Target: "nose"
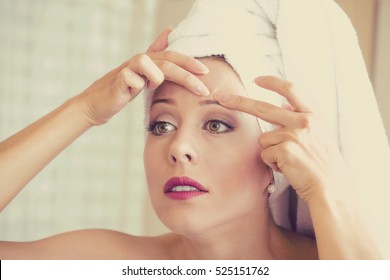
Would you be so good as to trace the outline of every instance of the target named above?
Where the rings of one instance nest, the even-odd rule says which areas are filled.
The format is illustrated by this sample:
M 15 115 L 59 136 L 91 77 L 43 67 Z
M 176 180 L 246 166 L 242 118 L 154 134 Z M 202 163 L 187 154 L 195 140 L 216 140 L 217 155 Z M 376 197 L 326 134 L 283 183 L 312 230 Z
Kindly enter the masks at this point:
M 172 164 L 196 164 L 198 160 L 197 155 L 196 149 L 194 145 L 195 139 L 188 133 L 181 132 L 177 132 L 172 141 L 170 145 L 169 154 L 169 162 Z

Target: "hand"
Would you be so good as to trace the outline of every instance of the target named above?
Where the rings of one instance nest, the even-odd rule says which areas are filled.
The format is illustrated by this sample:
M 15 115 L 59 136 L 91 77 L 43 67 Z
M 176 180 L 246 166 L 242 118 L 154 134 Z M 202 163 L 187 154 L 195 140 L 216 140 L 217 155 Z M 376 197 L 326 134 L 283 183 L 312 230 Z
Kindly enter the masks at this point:
M 155 51 L 166 47 L 167 43 L 166 37 L 169 31 L 165 30 L 157 39 L 153 45 L 149 48 L 147 53 L 138 54 L 133 57 L 95 82 L 75 99 L 82 105 L 82 109 L 88 120 L 91 125 L 98 125 L 106 123 L 110 118 L 124 108 L 125 105 L 132 100 L 146 87 L 150 89 L 155 89 L 165 80 L 172 81 L 181 85 L 197 95 L 209 95 L 207 87 L 194 75 L 206 74 L 209 70 L 201 62 L 193 58 L 174 52 Z
M 280 108 L 265 102 L 258 101 L 241 96 L 222 93 L 215 94 L 214 98 L 223 106 L 250 114 L 280 127 L 274 131 L 263 133 L 259 138 L 259 143 L 262 148 L 261 155 L 264 162 L 274 170 L 283 174 L 301 197 L 307 200 L 315 193 L 320 192 L 327 188 L 332 188 L 336 191 L 341 182 L 345 182 L 345 165 L 334 138 L 325 128 L 324 124 L 308 103 L 301 98 L 290 82 L 271 76 L 260 77 L 255 80 L 256 84 L 262 87 L 275 92 L 285 97 L 290 104 L 284 108 Z

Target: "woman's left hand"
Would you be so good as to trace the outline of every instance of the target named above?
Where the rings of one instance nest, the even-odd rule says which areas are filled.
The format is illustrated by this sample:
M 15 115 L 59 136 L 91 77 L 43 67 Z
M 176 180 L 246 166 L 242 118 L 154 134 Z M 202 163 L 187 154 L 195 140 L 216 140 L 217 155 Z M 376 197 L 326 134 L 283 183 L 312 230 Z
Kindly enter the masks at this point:
M 326 129 L 324 123 L 303 98 L 299 96 L 299 92 L 295 92 L 294 86 L 289 82 L 273 76 L 258 77 L 255 81 L 257 85 L 277 93 L 285 97 L 291 106 L 280 108 L 268 103 L 236 95 L 228 95 L 224 93 L 218 93 L 213 96 L 222 106 L 247 113 L 280 127 L 270 132 L 263 133 L 259 138 L 259 143 L 262 148 L 261 155 L 264 162 L 274 170 L 282 173 L 297 192 L 303 199 L 308 200 L 314 195 L 325 191 L 339 191 L 335 188 L 345 181 L 345 165 L 333 135 Z

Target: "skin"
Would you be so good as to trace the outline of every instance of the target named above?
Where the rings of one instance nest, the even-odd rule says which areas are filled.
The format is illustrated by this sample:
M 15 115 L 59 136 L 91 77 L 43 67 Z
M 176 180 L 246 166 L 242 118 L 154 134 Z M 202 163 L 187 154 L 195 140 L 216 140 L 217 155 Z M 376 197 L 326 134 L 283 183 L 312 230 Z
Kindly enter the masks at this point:
M 269 213 L 268 196 L 266 189 L 272 178 L 270 169 L 260 157 L 258 139 L 261 133 L 257 120 L 252 116 L 227 109 L 216 103 L 204 103 L 214 99 L 190 95 L 187 90 L 176 84 L 167 82 L 163 84 L 156 92 L 153 99 L 154 103 L 150 110 L 150 120 L 169 123 L 169 132 L 159 135 L 149 134 L 145 148 L 145 167 L 152 204 L 158 216 L 177 236 L 176 247 L 180 258 L 211 259 L 238 258 L 262 259 L 283 258 L 297 258 L 298 253 L 290 238 L 298 240 L 307 246 L 311 245 L 313 249 L 304 258 L 311 258 L 316 255 L 315 245 L 312 240 L 286 233 L 274 225 Z M 223 92 L 245 95 L 245 90 L 234 71 L 224 62 L 208 59 L 200 60 L 210 69 L 210 73 L 200 77 L 212 94 Z M 164 183 L 173 176 L 188 176 L 200 182 L 208 189 L 209 193 L 183 202 L 174 201 L 166 197 L 163 191 Z M 211 119 L 224 120 L 228 125 L 215 121 L 220 127 L 216 132 L 210 129 L 207 122 Z M 244 138 L 245 145 L 237 146 Z M 282 243 L 284 248 L 280 250 Z
M 219 224 L 218 220 L 231 220 L 234 215 L 239 215 L 236 210 L 242 208 L 245 203 L 250 208 L 256 208 L 256 205 L 264 205 L 266 200 L 265 189 L 271 179 L 271 173 L 255 151 L 260 148 L 256 140 L 261 133 L 255 118 L 245 114 L 227 109 L 216 103 L 201 103 L 213 100 L 207 97 L 201 98 L 189 95 L 185 89 L 173 83 L 164 83 L 154 96 L 150 114 L 150 121 L 167 121 L 170 131 L 159 136 L 149 132 L 146 143 L 144 160 L 150 195 L 154 206 L 160 218 L 171 228 L 175 228 L 177 232 L 202 232 L 210 226 L 204 225 L 204 217 L 213 212 L 215 219 L 211 224 Z M 185 203 L 172 203 L 171 199 L 167 199 L 162 190 L 165 182 L 170 178 L 175 176 L 188 176 L 198 181 L 208 189 L 209 193 L 188 203 L 188 213 L 184 213 L 187 208 Z M 222 91 L 238 92 L 245 95 L 244 89 L 235 75 L 221 62 L 202 60 L 211 70 L 209 74 L 205 75 L 202 79 L 212 92 Z M 235 148 L 242 138 L 246 139 L 245 144 L 239 148 Z M 219 129 L 215 132 L 208 126 L 212 124 L 219 125 Z M 218 121 L 207 123 L 210 119 L 217 119 L 227 123 L 226 125 Z M 218 69 L 227 74 L 225 78 L 217 73 Z M 239 195 L 243 201 L 235 199 Z M 185 220 L 187 225 L 181 224 Z M 233 173 L 235 176 L 226 176 Z M 227 125 L 235 127 L 230 129 Z
M 198 146 L 210 152 L 210 146 L 217 148 L 216 140 L 232 141 L 235 136 L 233 132 L 216 137 L 199 128 L 199 116 L 184 116 L 184 112 L 177 112 L 178 130 L 167 137 L 167 142 L 156 142 L 147 149 L 155 149 L 155 154 L 164 164 L 170 177 L 187 171 L 213 191 L 210 195 L 198 198 L 181 213 L 172 213 L 177 206 L 161 198 L 161 185 L 149 179 L 151 196 L 158 215 L 176 232 L 156 237 L 138 237 L 107 230 L 84 230 L 66 233 L 33 242 L 0 242 L 0 259 L 188 259 L 194 258 L 277 259 L 307 259 L 319 257 L 323 259 L 375 259 L 380 258 L 375 242 L 366 229 L 365 222 L 359 214 L 360 207 L 350 195 L 345 199 L 345 194 L 350 192 L 349 179 L 341 157 L 335 145 L 323 139 L 325 130 L 319 118 L 299 95 L 290 82 L 273 77 L 258 79 L 256 83 L 286 97 L 291 105 L 287 108 L 280 108 L 236 94 L 240 90 L 236 82 L 236 92 L 218 91 L 218 85 L 207 80 L 208 68 L 199 61 L 173 52 L 161 52 L 167 45 L 166 35 L 170 31 L 165 31 L 146 54 L 136 55 L 97 81 L 80 94 L 69 100 L 55 110 L 21 131 L 0 143 L 0 209 L 4 209 L 23 187 L 59 153 L 90 128 L 106 123 L 130 101 L 134 99 L 145 85 L 154 89 L 166 80 L 180 84 L 187 90 L 177 97 L 185 105 L 199 105 L 200 95 L 207 95 L 209 90 L 204 88 L 204 83 L 214 92 L 208 99 L 217 100 L 223 107 L 244 113 L 226 113 L 241 116 L 241 121 L 253 129 L 247 131 L 253 151 L 242 151 L 253 169 L 258 168 L 247 180 L 243 192 L 237 193 L 236 184 L 229 184 L 218 171 L 208 179 L 202 177 L 205 169 L 216 163 L 216 157 L 195 157 L 203 167 L 191 167 L 177 154 L 182 151 L 183 143 L 189 143 L 196 153 L 200 151 Z M 308 201 L 316 233 L 318 252 L 313 241 L 278 228 L 267 213 L 267 202 L 264 189 L 269 179 L 263 162 L 270 167 L 283 173 L 299 194 Z M 280 129 L 262 134 L 250 124 L 250 118 L 245 113 L 281 125 Z M 213 211 L 217 205 L 227 211 L 226 216 L 219 213 L 207 222 L 193 216 L 194 211 L 204 211 L 200 205 Z M 233 212 L 218 200 L 217 193 L 238 208 Z M 185 133 L 188 129 L 194 132 L 199 143 L 194 143 Z M 191 223 L 174 220 L 175 215 L 190 219 Z M 221 112 L 228 112 L 216 105 L 206 105 L 217 109 Z M 227 171 L 233 167 L 227 161 L 223 167 Z M 241 161 L 235 151 L 229 151 L 234 158 Z M 225 184 L 229 191 L 221 192 L 221 184 Z M 234 194 L 241 195 L 245 199 L 233 198 Z M 161 174 L 157 174 L 163 182 L 166 178 Z M 215 149 L 215 153 L 222 154 L 221 150 Z M 201 212 L 209 218 L 209 212 Z M 197 108 L 196 113 L 206 110 Z M 250 198 L 249 193 L 258 195 Z M 172 155 L 177 159 L 174 165 Z M 145 161 L 149 161 L 147 152 Z M 260 145 L 256 146 L 257 137 Z

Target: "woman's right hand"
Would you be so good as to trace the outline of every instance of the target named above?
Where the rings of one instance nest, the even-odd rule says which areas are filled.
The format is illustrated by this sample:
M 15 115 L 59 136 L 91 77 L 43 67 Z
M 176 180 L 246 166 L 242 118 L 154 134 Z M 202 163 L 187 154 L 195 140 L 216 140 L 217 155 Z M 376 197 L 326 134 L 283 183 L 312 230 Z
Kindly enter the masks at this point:
M 172 81 L 181 85 L 197 95 L 208 95 L 209 92 L 207 88 L 195 75 L 205 74 L 209 71 L 201 62 L 193 58 L 174 52 L 166 51 L 160 52 L 150 52 L 138 54 L 133 57 L 95 82 L 79 95 L 75 98 L 82 107 L 83 112 L 91 125 L 100 125 L 105 123 L 113 116 L 121 110 L 128 102 L 132 100 L 146 87 L 150 89 L 155 89 L 165 80 Z
M 136 55 L 92 84 L 89 88 L 19 132 L 0 142 L 0 212 L 11 201 L 24 186 L 64 149 L 93 125 L 99 125 L 106 122 L 117 113 L 145 87 L 155 88 L 165 80 L 169 80 L 180 84 L 197 94 L 201 94 L 198 89 L 204 86 L 195 75 L 207 73 L 208 69 L 196 59 L 172 52 L 163 52 L 167 45 L 167 31 L 165 31 L 148 50 L 145 54 Z

